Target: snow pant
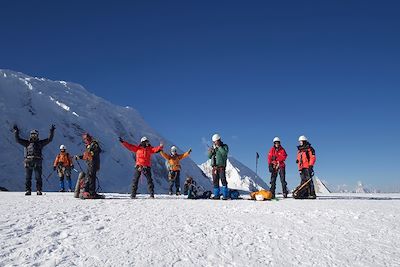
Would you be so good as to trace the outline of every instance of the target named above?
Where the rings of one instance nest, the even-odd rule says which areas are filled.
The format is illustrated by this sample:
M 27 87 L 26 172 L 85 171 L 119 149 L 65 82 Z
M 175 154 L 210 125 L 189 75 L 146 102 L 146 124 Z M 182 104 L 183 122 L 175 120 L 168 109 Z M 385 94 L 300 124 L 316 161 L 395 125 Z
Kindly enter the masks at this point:
M 309 180 L 310 179 L 311 179 L 309 185 L 307 186 L 308 196 L 316 196 L 315 190 L 311 174 L 310 170 L 307 168 L 305 168 L 300 171 L 301 183 L 302 184 L 303 184 Z
M 25 164 L 25 175 L 26 181 L 25 183 L 26 191 L 31 191 L 32 185 L 32 176 L 33 172 L 35 172 L 36 186 L 36 190 L 38 191 L 42 191 L 42 160 L 40 159 L 25 159 L 24 166 Z
M 135 170 L 134 179 L 133 177 L 132 191 L 131 196 L 135 197 L 137 192 L 139 180 L 141 176 L 142 173 L 147 178 L 148 188 L 150 195 L 154 195 L 154 186 L 151 171 L 151 167 L 140 166 L 136 166 Z
M 86 180 L 85 187 L 84 191 L 89 193 L 89 194 L 93 196 L 96 195 L 96 180 L 98 168 L 97 164 L 96 164 L 92 161 L 87 161 L 87 170 L 86 174 L 87 178 Z
M 282 168 L 279 168 L 279 170 L 274 169 L 272 173 L 271 174 L 271 179 L 270 183 L 271 187 L 270 190 L 273 195 L 275 195 L 276 184 L 276 180 L 279 172 L 280 179 L 282 186 L 282 190 L 283 194 L 287 194 L 288 193 L 286 179 L 285 181 L 286 170 L 285 172 L 285 167 Z
M 71 191 L 72 189 L 71 172 L 71 168 L 69 167 L 59 166 L 57 170 L 59 178 L 60 178 L 60 189 L 64 190 L 65 189 L 64 182 L 64 177 L 66 178 L 68 185 L 68 187 Z
M 214 197 L 219 196 L 220 194 L 219 182 L 221 181 L 222 185 L 222 193 L 224 198 L 228 198 L 229 196 L 229 191 L 226 176 L 226 167 L 224 166 L 220 166 L 222 167 L 213 167 L 212 173 L 213 181 L 213 189 Z
M 175 184 L 176 192 L 180 192 L 180 170 L 176 170 L 178 171 L 169 171 L 169 192 L 172 192 L 173 187 Z

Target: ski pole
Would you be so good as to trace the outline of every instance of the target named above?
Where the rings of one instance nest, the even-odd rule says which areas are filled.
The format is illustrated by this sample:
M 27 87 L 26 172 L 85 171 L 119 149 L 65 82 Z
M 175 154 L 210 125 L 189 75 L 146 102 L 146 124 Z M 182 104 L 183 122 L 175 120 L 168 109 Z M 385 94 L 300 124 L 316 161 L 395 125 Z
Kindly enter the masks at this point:
M 49 175 L 45 178 L 48 183 L 49 183 L 49 180 L 48 179 L 52 176 L 55 171 L 54 169 Z
M 75 160 L 77 163 L 82 173 L 83 172 L 84 172 L 78 160 L 75 158 Z

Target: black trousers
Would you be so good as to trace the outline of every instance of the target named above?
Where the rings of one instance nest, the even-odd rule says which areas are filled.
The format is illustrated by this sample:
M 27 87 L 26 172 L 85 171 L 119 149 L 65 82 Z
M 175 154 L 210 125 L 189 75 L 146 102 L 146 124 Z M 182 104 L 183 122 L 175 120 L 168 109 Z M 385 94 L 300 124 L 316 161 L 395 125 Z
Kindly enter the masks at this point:
M 312 178 L 311 173 L 308 168 L 305 168 L 300 171 L 301 183 L 302 184 L 303 184 L 310 179 L 312 179 L 311 180 L 308 187 L 308 195 L 310 196 L 314 196 L 316 195 L 314 186 Z
M 32 183 L 32 176 L 33 172 L 35 172 L 36 186 L 36 190 L 38 191 L 42 191 L 42 160 L 36 159 L 26 159 L 25 162 L 25 175 L 26 181 L 25 183 L 26 191 L 31 191 Z
M 148 193 L 149 191 L 150 195 L 154 195 L 154 186 L 151 171 L 151 167 L 136 166 L 133 180 L 132 189 L 132 196 L 136 196 L 137 191 L 138 187 L 139 180 L 142 174 L 147 178 L 148 188 Z
M 226 170 L 226 168 L 224 167 L 213 167 L 212 175 L 213 179 L 213 184 L 214 188 L 219 187 L 219 183 L 221 180 L 222 185 L 226 187 L 227 187 Z
M 271 188 L 270 188 L 272 193 L 275 194 L 276 184 L 276 180 L 279 172 L 280 179 L 282 186 L 282 192 L 285 194 L 289 193 L 288 192 L 287 187 L 287 183 L 285 179 L 285 177 L 286 173 L 285 168 L 279 168 L 279 170 L 274 169 L 274 170 L 271 174 L 271 180 L 270 182 Z
M 180 192 L 180 170 L 176 170 L 178 171 L 170 171 L 169 174 L 169 192 L 172 192 L 173 187 L 175 184 L 176 192 Z
M 85 185 L 85 192 L 89 192 L 90 195 L 95 195 L 96 193 L 96 180 L 98 168 L 97 164 L 91 161 L 88 161 L 87 164 L 87 177 Z

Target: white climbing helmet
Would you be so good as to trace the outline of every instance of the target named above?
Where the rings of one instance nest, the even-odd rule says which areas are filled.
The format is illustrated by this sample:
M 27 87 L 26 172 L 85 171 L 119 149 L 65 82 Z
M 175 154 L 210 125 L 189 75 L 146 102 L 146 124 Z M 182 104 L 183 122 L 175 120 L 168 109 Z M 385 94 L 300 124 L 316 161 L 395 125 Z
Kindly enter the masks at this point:
M 306 136 L 303 135 L 299 137 L 298 141 L 308 141 L 308 140 Z
M 214 142 L 217 141 L 221 139 L 221 136 L 220 135 L 216 133 L 216 135 L 215 133 L 212 137 L 212 141 Z
M 264 198 L 262 194 L 256 194 L 255 199 L 258 201 L 264 201 Z
M 275 137 L 273 140 L 274 144 L 276 142 L 281 142 L 281 141 L 279 137 Z
M 144 137 L 141 138 L 141 142 L 149 141 L 148 140 L 148 138 L 144 136 Z
M 66 146 L 65 145 L 61 145 L 60 148 L 60 150 L 66 150 Z
M 171 150 L 171 153 L 176 153 L 177 151 L 177 147 L 176 146 L 172 146 L 170 150 Z

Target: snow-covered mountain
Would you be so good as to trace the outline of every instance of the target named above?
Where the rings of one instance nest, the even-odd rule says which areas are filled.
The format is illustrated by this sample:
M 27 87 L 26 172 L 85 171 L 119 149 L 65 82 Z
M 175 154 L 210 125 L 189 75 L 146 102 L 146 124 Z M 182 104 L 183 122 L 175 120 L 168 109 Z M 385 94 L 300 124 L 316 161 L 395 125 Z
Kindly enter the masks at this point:
M 153 145 L 158 145 L 162 140 L 167 150 L 173 143 L 163 138 L 148 125 L 137 111 L 130 107 L 124 107 L 118 106 L 92 94 L 79 84 L 62 81 L 54 81 L 42 78 L 32 77 L 21 73 L 8 70 L 0 70 L 0 185 L 10 190 L 24 190 L 23 147 L 15 142 L 12 127 L 15 122 L 21 129 L 21 137 L 27 138 L 31 129 L 38 129 L 40 133 L 40 138 L 47 138 L 51 123 L 57 126 L 54 140 L 44 150 L 43 174 L 44 178 L 52 171 L 52 162 L 59 151 L 60 144 L 65 144 L 70 154 L 80 154 L 83 150 L 83 144 L 81 138 L 82 132 L 89 132 L 100 142 L 103 152 L 101 156 L 101 169 L 98 175 L 102 189 L 106 191 L 129 192 L 134 166 L 134 156 L 117 142 L 120 135 L 130 143 L 137 143 L 142 136 L 147 136 Z M 161 156 L 157 155 L 153 158 L 153 169 L 155 188 L 156 192 L 166 192 L 168 183 L 165 161 Z M 191 175 L 203 186 L 209 188 L 210 182 L 194 162 L 189 158 L 182 161 L 182 176 Z M 49 183 L 44 181 L 44 190 L 55 190 L 58 186 L 58 179 L 54 174 Z M 139 192 L 146 192 L 146 182 L 144 178 L 140 183 Z
M 372 191 L 368 189 L 369 188 L 364 187 L 363 183 L 360 181 L 358 181 L 357 186 L 354 192 L 357 193 L 369 193 Z
M 321 181 L 318 177 L 314 177 L 313 180 L 316 194 L 327 194 L 331 193 L 331 192 L 322 180 Z
M 229 188 L 241 190 L 246 191 L 256 191 L 262 189 L 269 189 L 269 186 L 253 171 L 239 161 L 232 157 L 228 157 L 226 172 L 228 184 Z M 204 173 L 208 176 L 212 183 L 212 168 L 209 160 L 199 166 Z

